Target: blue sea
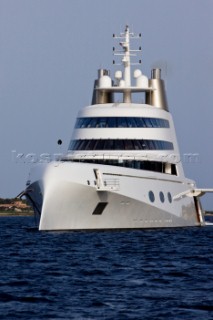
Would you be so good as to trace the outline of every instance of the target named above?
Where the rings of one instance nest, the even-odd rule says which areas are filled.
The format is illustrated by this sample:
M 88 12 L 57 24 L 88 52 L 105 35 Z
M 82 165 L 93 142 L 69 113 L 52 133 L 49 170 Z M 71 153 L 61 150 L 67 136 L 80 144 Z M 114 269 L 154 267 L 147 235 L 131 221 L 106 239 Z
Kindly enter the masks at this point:
M 0 217 L 0 226 L 1 243 L 0 250 L 0 319 L 82 319 L 86 320 L 93 319 L 110 320 L 143 319 L 185 319 L 213 319 L 213 227 L 127 231 L 71 232 L 39 232 L 35 226 L 33 217 Z

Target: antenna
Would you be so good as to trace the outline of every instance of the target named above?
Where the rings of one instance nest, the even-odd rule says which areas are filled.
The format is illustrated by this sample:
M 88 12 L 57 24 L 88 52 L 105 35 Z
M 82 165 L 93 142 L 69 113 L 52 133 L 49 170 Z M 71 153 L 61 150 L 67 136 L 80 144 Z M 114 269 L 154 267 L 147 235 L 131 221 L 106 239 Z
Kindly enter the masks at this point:
M 119 42 L 119 45 L 123 48 L 119 50 L 114 47 L 113 48 L 113 52 L 114 56 L 121 56 L 122 58 L 121 60 L 124 67 L 124 79 L 125 87 L 131 87 L 131 65 L 136 65 L 141 64 L 141 60 L 135 63 L 131 63 L 131 61 L 130 57 L 133 56 L 137 56 L 137 52 L 141 52 L 141 46 L 137 49 L 131 50 L 130 47 L 130 39 L 137 39 L 141 37 L 141 34 L 137 35 L 136 35 L 132 32 L 129 31 L 129 27 L 130 26 L 126 25 L 125 32 L 118 35 L 113 34 L 113 38 L 115 39 L 119 39 L 123 40 Z M 114 59 L 112 64 L 120 65 L 120 63 L 116 63 Z

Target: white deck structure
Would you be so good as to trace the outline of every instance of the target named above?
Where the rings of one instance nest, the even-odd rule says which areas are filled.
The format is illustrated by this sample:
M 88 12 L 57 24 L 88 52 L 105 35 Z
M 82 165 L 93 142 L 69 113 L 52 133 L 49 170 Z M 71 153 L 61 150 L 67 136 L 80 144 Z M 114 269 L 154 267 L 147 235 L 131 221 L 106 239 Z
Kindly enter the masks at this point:
M 180 159 L 179 150 L 172 118 L 167 105 L 164 83 L 160 76 L 160 69 L 153 69 L 151 78 L 146 77 L 139 69 L 134 70 L 132 78 L 130 58 L 142 49 L 130 50 L 130 40 L 141 37 L 130 32 L 127 25 L 124 33 L 113 38 L 120 40 L 121 49 L 113 49 L 115 55 L 121 56 L 124 71 L 117 70 L 113 81 L 108 70 L 99 70 L 99 76 L 95 83 L 92 104 L 83 108 L 78 115 L 68 151 L 63 159 L 46 164 L 40 164 L 32 168 L 28 185 L 24 193 L 33 205 L 35 211 L 40 214 L 39 230 L 45 230 L 117 229 L 198 226 L 205 224 L 200 203 L 198 198 L 205 190 L 196 189 L 195 182 L 185 177 Z M 143 103 L 135 102 L 133 98 L 136 94 Z M 116 96 L 118 92 L 122 97 L 122 101 L 118 102 Z

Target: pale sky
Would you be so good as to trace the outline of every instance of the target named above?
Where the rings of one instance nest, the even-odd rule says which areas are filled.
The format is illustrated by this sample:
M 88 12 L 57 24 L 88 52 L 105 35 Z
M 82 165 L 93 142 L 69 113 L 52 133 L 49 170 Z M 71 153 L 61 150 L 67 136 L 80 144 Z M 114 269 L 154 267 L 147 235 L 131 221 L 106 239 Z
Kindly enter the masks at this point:
M 112 69 L 112 48 L 114 44 L 112 34 L 121 32 L 127 23 L 135 33 L 142 33 L 141 43 L 142 49 L 142 72 L 149 76 L 152 66 L 160 66 L 163 70 L 163 76 L 166 82 L 168 102 L 174 121 L 181 154 L 190 153 L 199 155 L 196 163 L 188 163 L 184 159 L 183 164 L 186 176 L 195 180 L 198 187 L 213 187 L 212 159 L 213 155 L 212 141 L 213 121 L 213 0 L 207 0 L 52 0 L 0 0 L 0 99 L 1 121 L 0 132 L 1 140 L 0 185 L 0 197 L 14 197 L 24 189 L 31 164 L 27 155 L 31 153 L 38 157 L 44 153 L 54 154 L 60 152 L 66 152 L 77 113 L 79 109 L 91 103 L 93 82 L 100 67 Z M 204 208 L 213 209 L 213 194 L 204 200 Z M 59 137 L 63 142 L 60 149 L 57 144 Z M 20 153 L 24 154 L 23 159 L 17 159 Z

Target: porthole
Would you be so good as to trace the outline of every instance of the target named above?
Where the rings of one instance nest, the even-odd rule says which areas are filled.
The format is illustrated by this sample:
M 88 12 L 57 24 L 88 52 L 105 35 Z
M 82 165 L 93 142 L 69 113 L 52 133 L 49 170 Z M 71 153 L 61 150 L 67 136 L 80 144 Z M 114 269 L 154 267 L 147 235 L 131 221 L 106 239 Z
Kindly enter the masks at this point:
M 170 192 L 167 193 L 168 199 L 168 200 L 171 204 L 172 202 L 172 197 Z
M 153 191 L 149 191 L 149 198 L 151 202 L 154 202 L 155 201 L 155 197 Z
M 163 192 L 161 191 L 159 194 L 160 199 L 163 204 L 165 200 L 165 198 Z

